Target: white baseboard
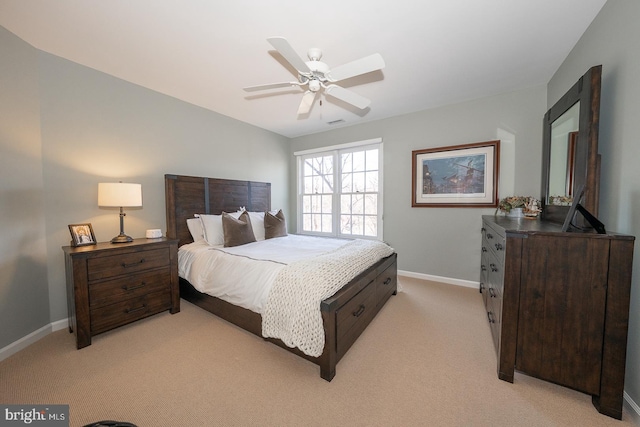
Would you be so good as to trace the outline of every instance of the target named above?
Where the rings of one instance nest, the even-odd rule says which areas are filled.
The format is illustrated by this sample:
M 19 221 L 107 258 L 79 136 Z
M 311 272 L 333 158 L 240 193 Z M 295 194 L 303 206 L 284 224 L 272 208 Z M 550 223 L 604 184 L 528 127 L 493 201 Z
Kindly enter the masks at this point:
M 479 289 L 479 282 L 445 277 L 412 272 L 400 270 L 398 270 L 397 275 L 431 281 L 472 288 Z
M 68 325 L 68 319 L 63 319 L 44 326 L 20 339 L 0 349 L 0 361 L 4 360 L 16 353 L 41 339 L 53 332 L 66 328 Z
M 626 391 L 623 393 L 624 397 L 624 401 L 634 422 L 635 425 L 640 426 L 640 406 L 628 395 Z

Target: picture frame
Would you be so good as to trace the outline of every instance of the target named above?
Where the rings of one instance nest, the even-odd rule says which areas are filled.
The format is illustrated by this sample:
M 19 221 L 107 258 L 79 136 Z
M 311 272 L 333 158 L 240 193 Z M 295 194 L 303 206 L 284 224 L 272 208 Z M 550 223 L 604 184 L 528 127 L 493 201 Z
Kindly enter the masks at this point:
M 91 223 L 86 223 L 82 224 L 72 224 L 68 225 L 72 239 L 71 244 L 73 246 L 79 246 L 94 245 L 97 243 Z
M 498 183 L 500 140 L 490 141 L 443 147 L 416 150 L 412 151 L 412 207 L 497 207 L 499 202 L 498 195 Z

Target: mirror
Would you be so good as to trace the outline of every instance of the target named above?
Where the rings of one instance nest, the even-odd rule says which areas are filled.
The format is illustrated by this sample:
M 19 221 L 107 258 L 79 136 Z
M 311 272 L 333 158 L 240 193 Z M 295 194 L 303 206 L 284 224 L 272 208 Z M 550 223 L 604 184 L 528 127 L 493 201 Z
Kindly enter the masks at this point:
M 549 165 L 549 187 L 548 191 L 549 197 L 548 203 L 552 205 L 570 205 L 574 192 L 573 186 L 575 173 L 575 152 L 579 127 L 579 119 L 580 103 L 579 101 L 574 105 L 551 124 L 551 135 Z
M 578 189 L 584 188 L 582 203 L 583 207 L 596 217 L 598 210 L 599 174 L 600 160 L 598 152 L 598 137 L 600 94 L 601 66 L 595 66 L 579 79 L 573 87 L 545 114 L 543 134 L 542 207 L 542 218 L 549 221 L 563 223 Z

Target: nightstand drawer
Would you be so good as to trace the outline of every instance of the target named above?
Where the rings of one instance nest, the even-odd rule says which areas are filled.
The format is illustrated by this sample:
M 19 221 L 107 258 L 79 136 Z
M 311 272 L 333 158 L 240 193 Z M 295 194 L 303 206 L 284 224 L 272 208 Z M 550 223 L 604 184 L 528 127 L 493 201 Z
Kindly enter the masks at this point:
M 138 272 L 155 268 L 167 266 L 170 258 L 170 253 L 169 248 L 160 248 L 151 250 L 133 252 L 122 254 L 92 258 L 88 260 L 88 281 L 93 281 L 123 275 L 127 275 Z
M 146 272 L 139 273 L 89 285 L 89 300 L 91 309 L 96 308 L 154 292 L 167 290 L 170 288 L 171 280 L 169 267 L 167 267 Z
M 97 334 L 114 328 L 168 309 L 171 307 L 171 298 L 169 288 L 166 291 L 156 292 L 145 295 L 95 309 L 91 309 L 91 334 Z

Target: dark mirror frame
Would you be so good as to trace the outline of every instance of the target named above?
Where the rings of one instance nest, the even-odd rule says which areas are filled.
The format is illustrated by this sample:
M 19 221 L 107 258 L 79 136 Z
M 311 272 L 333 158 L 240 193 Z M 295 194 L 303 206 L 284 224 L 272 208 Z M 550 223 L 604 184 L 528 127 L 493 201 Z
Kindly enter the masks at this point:
M 552 124 L 576 103 L 580 101 L 579 126 L 575 151 L 572 185 L 572 194 L 576 195 L 576 190 L 584 187 L 584 194 L 581 205 L 594 216 L 598 216 L 600 169 L 600 156 L 598 152 L 598 144 L 601 80 L 602 65 L 597 65 L 588 70 L 563 97 L 558 100 L 544 116 L 543 126 L 542 197 L 542 219 L 563 224 L 571 206 L 561 206 L 549 204 L 549 182 Z

